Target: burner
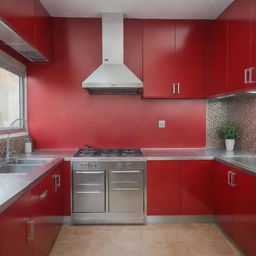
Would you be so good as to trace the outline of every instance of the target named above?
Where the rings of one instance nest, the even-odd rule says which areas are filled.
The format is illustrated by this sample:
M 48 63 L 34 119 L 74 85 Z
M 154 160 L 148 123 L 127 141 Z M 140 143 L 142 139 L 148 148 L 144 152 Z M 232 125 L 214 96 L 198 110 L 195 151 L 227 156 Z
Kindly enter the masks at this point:
M 75 157 L 135 157 L 142 156 L 142 153 L 140 149 L 104 149 L 91 148 L 87 149 L 79 149 L 79 150 L 75 155 Z

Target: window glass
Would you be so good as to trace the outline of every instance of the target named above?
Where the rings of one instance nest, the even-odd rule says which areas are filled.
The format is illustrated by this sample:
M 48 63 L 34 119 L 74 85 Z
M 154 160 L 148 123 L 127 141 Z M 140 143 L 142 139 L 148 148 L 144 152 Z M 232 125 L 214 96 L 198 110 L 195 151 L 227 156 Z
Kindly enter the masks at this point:
M 18 75 L 4 68 L 5 67 L 0 67 L 0 129 L 7 129 L 11 123 L 15 120 L 19 118 L 23 118 L 24 111 L 23 88 L 24 85 L 23 81 L 24 79 L 22 75 Z M 22 128 L 20 127 L 18 121 L 15 128 Z

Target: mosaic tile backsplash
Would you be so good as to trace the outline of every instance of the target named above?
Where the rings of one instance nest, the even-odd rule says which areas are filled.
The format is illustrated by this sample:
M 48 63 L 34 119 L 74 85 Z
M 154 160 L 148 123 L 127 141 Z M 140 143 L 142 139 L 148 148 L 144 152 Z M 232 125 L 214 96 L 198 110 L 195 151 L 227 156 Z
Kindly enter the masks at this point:
M 216 133 L 217 128 L 226 122 L 231 122 L 235 123 L 241 132 L 242 136 L 240 140 L 236 143 L 235 149 L 256 154 L 256 96 L 252 95 L 246 96 L 240 96 L 232 97 L 221 99 L 213 99 L 207 100 L 207 131 L 206 146 L 210 148 L 224 148 L 224 143 L 221 139 L 217 138 Z
M 12 138 L 10 142 L 11 150 L 13 150 L 17 153 L 23 153 L 24 151 L 24 143 L 25 137 L 19 137 L 15 138 Z M 3 158 L 4 156 L 5 151 L 6 153 L 6 141 L 7 140 L 3 139 L 1 140 L 0 141 L 0 158 Z

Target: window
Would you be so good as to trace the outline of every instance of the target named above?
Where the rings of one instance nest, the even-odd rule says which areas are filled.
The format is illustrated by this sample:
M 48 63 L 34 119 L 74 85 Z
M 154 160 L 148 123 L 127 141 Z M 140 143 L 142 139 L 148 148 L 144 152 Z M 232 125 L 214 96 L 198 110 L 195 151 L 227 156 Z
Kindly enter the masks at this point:
M 25 66 L 14 59 L 5 53 L 0 50 L 0 129 L 4 130 L 8 129 L 11 123 L 15 120 L 20 118 L 25 119 Z M 16 122 L 13 128 L 18 129 L 23 128 L 23 122 Z

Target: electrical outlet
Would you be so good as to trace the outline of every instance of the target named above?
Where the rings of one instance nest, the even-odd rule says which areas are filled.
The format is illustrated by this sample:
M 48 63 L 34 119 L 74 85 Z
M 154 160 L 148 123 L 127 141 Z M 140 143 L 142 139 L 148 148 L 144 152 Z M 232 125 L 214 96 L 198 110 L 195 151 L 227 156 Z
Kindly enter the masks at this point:
M 165 128 L 165 120 L 159 120 L 158 123 L 158 128 Z

